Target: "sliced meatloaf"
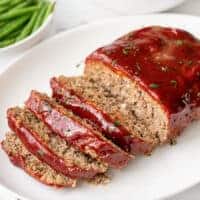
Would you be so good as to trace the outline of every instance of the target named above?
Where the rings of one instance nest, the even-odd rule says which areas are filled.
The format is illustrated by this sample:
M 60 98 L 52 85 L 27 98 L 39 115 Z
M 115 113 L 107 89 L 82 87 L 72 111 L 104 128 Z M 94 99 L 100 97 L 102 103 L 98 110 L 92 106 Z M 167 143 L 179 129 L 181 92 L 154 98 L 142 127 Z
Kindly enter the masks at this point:
M 63 139 L 56 135 L 42 122 L 35 117 L 28 109 L 24 109 L 17 107 L 8 109 L 7 115 L 9 127 L 18 135 L 22 142 L 29 151 L 39 159 L 49 165 L 54 169 L 59 172 L 65 175 L 69 176 L 73 178 L 93 178 L 96 174 L 106 172 L 107 168 L 105 165 L 87 155 L 84 154 L 76 150 L 72 147 Z
M 23 169 L 31 176 L 33 177 L 44 184 L 57 187 L 75 187 L 76 185 L 76 180 L 68 177 L 56 172 L 56 171 L 46 164 L 42 162 L 36 157 L 27 150 L 20 140 L 16 135 L 12 133 L 7 133 L 6 137 L 2 143 L 2 147 L 4 151 L 8 154 L 8 156 L 13 164 Z
M 31 110 L 39 119 L 45 122 L 54 133 L 56 133 L 68 142 L 72 146 L 80 151 L 85 153 L 89 155 L 93 158 L 96 158 L 107 164 L 111 167 L 116 168 L 121 168 L 127 165 L 128 161 L 132 158 L 129 154 L 119 148 L 111 142 L 104 137 L 101 133 L 97 131 L 88 123 L 77 116 L 76 116 L 70 111 L 66 109 L 55 101 L 44 94 L 34 91 L 33 90 L 30 96 L 26 103 L 27 108 Z
M 119 120 L 131 130 L 139 127 L 138 131 L 141 136 L 152 140 L 156 143 L 163 143 L 179 134 L 181 130 L 189 124 L 192 120 L 200 118 L 200 44 L 199 40 L 187 32 L 179 29 L 162 27 L 145 27 L 145 28 L 131 32 L 108 45 L 98 49 L 87 57 L 86 61 L 85 74 L 92 83 L 92 88 L 96 87 L 96 90 L 91 90 L 91 95 L 98 99 L 96 102 L 103 106 L 114 115 L 119 115 Z M 102 101 L 101 92 L 97 92 L 100 91 L 107 95 L 107 99 Z
M 152 150 L 153 146 L 152 143 L 147 141 L 142 138 L 132 134 L 127 130 L 119 120 L 112 115 L 104 104 L 108 104 L 110 107 L 109 97 L 108 100 L 105 94 L 99 90 L 97 86 L 92 84 L 88 79 L 88 81 L 84 78 L 69 78 L 61 76 L 57 78 L 52 78 L 50 83 L 53 93 L 53 97 L 60 103 L 65 107 L 73 111 L 73 112 L 81 117 L 86 119 L 94 125 L 109 139 L 120 147 L 127 152 L 134 154 L 140 154 L 138 153 L 149 154 Z M 96 101 L 96 95 L 98 95 L 99 99 L 103 104 L 100 105 L 98 101 Z

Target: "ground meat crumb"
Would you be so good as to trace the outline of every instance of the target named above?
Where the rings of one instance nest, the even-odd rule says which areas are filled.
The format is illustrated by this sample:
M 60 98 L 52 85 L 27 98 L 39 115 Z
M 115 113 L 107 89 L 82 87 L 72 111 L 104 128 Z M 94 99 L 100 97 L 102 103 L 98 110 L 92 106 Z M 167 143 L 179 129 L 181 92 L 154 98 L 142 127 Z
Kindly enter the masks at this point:
M 99 174 L 97 175 L 93 178 L 88 180 L 88 183 L 95 185 L 104 185 L 110 183 L 111 179 L 108 175 L 104 174 Z
M 170 145 L 172 146 L 177 144 L 177 142 L 175 138 L 171 139 L 170 140 Z

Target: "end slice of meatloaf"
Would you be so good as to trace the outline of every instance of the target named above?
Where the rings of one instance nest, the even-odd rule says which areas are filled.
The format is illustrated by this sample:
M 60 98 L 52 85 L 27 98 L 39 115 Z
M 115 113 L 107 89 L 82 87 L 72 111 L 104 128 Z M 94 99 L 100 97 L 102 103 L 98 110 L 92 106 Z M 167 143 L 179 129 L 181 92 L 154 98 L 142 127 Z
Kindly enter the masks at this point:
M 37 157 L 37 158 L 51 166 L 55 170 L 65 175 L 69 176 L 73 178 L 93 178 L 96 174 L 105 172 L 108 169 L 105 165 L 87 155 L 84 154 L 76 150 L 68 144 L 65 140 L 54 134 L 52 132 L 46 125 L 35 117 L 28 109 L 24 109 L 17 107 L 8 109 L 7 115 L 9 127 L 15 132 L 29 151 Z
M 63 76 L 56 78 L 52 78 L 50 82 L 54 98 L 65 107 L 81 117 L 86 119 L 94 125 L 109 139 L 125 151 L 132 154 L 148 154 L 152 151 L 153 147 L 152 143 L 145 141 L 141 137 L 137 137 L 133 135 L 121 124 L 119 120 L 114 118 L 108 113 L 106 108 L 99 105 L 99 103 L 95 101 L 96 90 L 92 91 L 95 93 L 91 98 L 92 93 L 91 90 L 92 88 L 90 82 L 84 81 L 84 78 L 80 78 L 76 77 L 72 78 L 68 78 Z M 103 93 L 98 93 L 101 99 L 106 98 Z M 110 105 L 108 100 L 107 104 L 108 103 Z M 88 93 L 86 92 L 91 91 Z
M 8 133 L 2 143 L 2 147 L 3 149 L 7 154 L 11 162 L 15 165 L 23 169 L 28 174 L 33 177 L 37 180 L 44 184 L 57 187 L 75 187 L 76 185 L 76 180 L 68 177 L 56 172 L 56 171 L 46 164 L 42 162 L 36 157 L 27 150 L 20 140 L 16 135 L 12 133 Z
M 38 118 L 46 123 L 52 131 L 58 134 L 70 144 L 80 151 L 85 153 L 89 155 L 94 158 L 98 159 L 107 164 L 111 167 L 116 168 L 121 168 L 126 166 L 128 162 L 131 158 L 127 153 L 123 151 L 111 142 L 101 135 L 101 133 L 93 129 L 87 122 L 76 116 L 70 111 L 66 109 L 55 101 L 44 94 L 34 91 L 33 90 L 30 96 L 26 103 L 27 108 L 31 110 Z
M 99 104 L 107 103 L 106 108 L 114 113 L 118 112 L 122 116 L 121 121 L 129 127 L 136 127 L 141 121 L 144 125 L 140 133 L 142 137 L 147 137 L 151 138 L 157 142 L 163 143 L 179 134 L 181 130 L 189 124 L 192 120 L 200 118 L 200 56 L 199 52 L 200 48 L 200 44 L 199 39 L 197 39 L 189 33 L 183 30 L 173 28 L 161 27 L 145 27 L 145 28 L 131 32 L 108 45 L 98 49 L 87 57 L 86 61 L 85 74 L 96 86 L 98 90 L 103 90 L 103 93 L 107 93 L 107 100 Z M 92 91 L 91 95 L 98 96 Z

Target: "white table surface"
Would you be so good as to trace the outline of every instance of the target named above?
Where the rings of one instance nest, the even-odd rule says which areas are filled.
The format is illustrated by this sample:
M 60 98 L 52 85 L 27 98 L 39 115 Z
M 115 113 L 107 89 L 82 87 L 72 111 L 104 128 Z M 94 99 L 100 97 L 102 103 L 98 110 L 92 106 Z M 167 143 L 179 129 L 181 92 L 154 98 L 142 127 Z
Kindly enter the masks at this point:
M 54 20 L 53 29 L 49 36 L 49 37 L 61 31 L 66 30 L 79 25 L 84 24 L 103 16 L 106 17 L 112 17 L 119 16 L 119 14 L 107 9 L 108 10 L 98 10 L 98 12 L 88 14 L 87 8 L 80 6 L 77 10 L 77 5 L 80 5 L 80 0 L 57 0 L 57 11 Z M 196 15 L 200 15 L 200 0 L 185 0 L 187 1 L 180 6 L 167 11 L 168 12 L 187 14 Z M 195 186 L 175 196 L 168 198 L 167 200 L 200 200 L 200 184 Z M 14 54 L 0 54 L 0 73 L 6 69 L 6 66 L 20 55 L 25 52 L 19 52 Z M 0 200 L 19 200 L 18 198 L 12 197 L 4 190 L 0 189 Z M 87 5 L 92 8 L 93 5 Z M 166 1 L 162 0 L 160 1 Z

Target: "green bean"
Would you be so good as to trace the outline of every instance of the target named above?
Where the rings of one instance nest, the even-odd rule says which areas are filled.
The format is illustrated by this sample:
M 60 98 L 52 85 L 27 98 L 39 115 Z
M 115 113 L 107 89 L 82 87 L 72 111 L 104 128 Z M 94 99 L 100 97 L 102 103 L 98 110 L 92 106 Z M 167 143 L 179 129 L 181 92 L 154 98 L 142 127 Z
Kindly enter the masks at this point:
M 13 32 L 6 36 L 6 39 L 10 39 L 15 38 L 16 40 L 16 37 L 23 31 L 19 30 L 17 30 Z
M 24 1 L 26 2 L 22 2 L 18 4 L 10 10 L 14 11 L 12 10 L 16 9 L 23 8 L 32 4 L 33 1 L 29 0 Z
M 0 39 L 4 38 L 5 37 L 22 26 L 30 17 L 30 15 L 26 15 L 24 16 L 23 16 L 7 24 L 1 29 L 0 30 Z
M 14 6 L 18 4 L 26 1 L 27 0 L 12 0 L 10 3 L 11 6 Z
M 2 48 L 10 45 L 14 43 L 15 43 L 15 38 L 10 38 L 12 39 L 6 39 L 2 41 L 0 41 L 0 48 Z
M 1 6 L 0 4 L 0 14 L 4 13 L 5 12 L 9 11 L 14 8 L 16 7 L 23 2 L 28 2 L 25 0 L 15 0 L 11 1 L 11 3 L 4 5 Z
M 0 22 L 0 31 L 2 27 L 3 28 L 4 28 L 6 24 L 7 26 L 8 23 L 12 23 L 10 22 L 17 20 L 15 19 L 11 19 L 13 20 L 9 20 Z M 22 28 L 23 28 L 23 27 L 22 26 Z
M 7 11 L 9 8 L 8 6 L 4 6 L 0 7 L 0 14 Z
M 40 27 L 43 22 L 43 18 L 45 14 L 47 6 L 49 5 L 44 1 L 45 2 L 40 3 L 40 7 L 39 12 L 37 17 L 36 22 L 34 25 L 32 32 L 34 32 Z
M 11 19 L 13 18 L 27 14 L 33 13 L 34 11 L 38 10 L 38 6 L 29 6 L 31 7 L 21 8 L 17 9 L 12 11 L 12 10 L 4 14 L 1 14 L 0 17 L 0 21 Z
M 43 21 L 47 20 L 46 19 L 50 14 L 51 12 L 52 14 L 52 10 L 53 11 L 55 6 L 55 2 L 53 3 L 49 2 L 44 16 Z
M 0 27 L 4 26 L 6 23 L 4 22 L 0 22 Z
M 0 5 L 0 7 L 4 7 L 2 6 L 7 7 L 8 10 L 12 9 L 13 7 L 23 2 L 28 1 L 26 0 L 11 0 L 10 3 L 4 5 Z
M 20 2 L 19 2 L 16 4 L 15 4 L 8 6 L 4 6 L 0 7 L 0 14 L 1 14 L 8 11 L 14 11 L 12 10 L 17 9 L 25 7 L 32 4 L 34 2 L 30 0 L 28 0 L 24 1 L 24 0 Z
M 16 41 L 19 41 L 25 38 L 29 35 L 31 34 L 29 33 L 31 33 L 35 22 L 37 18 L 38 14 L 36 11 L 32 16 L 30 20 L 24 28 L 21 33 L 16 39 Z
M 0 3 L 0 5 L 5 5 L 11 2 L 11 0 L 1 0 Z

